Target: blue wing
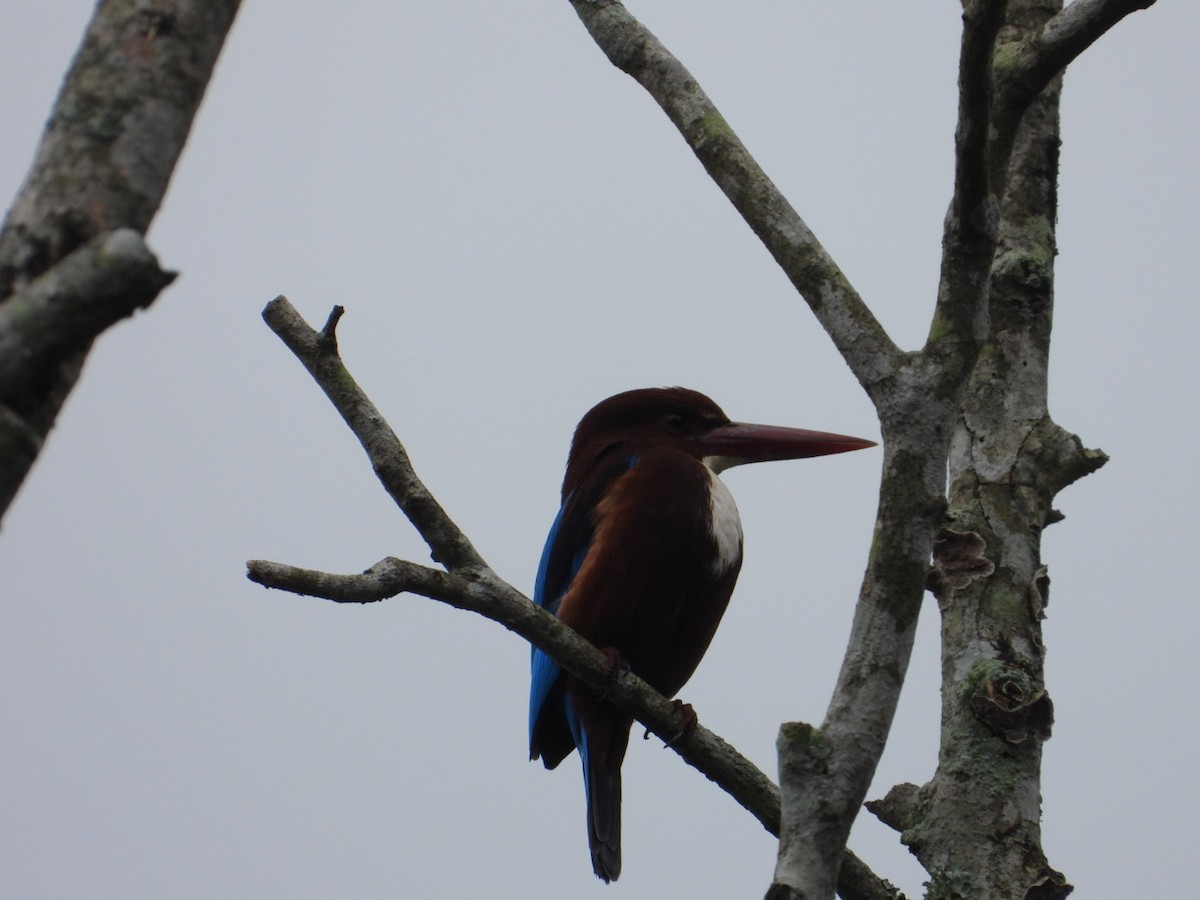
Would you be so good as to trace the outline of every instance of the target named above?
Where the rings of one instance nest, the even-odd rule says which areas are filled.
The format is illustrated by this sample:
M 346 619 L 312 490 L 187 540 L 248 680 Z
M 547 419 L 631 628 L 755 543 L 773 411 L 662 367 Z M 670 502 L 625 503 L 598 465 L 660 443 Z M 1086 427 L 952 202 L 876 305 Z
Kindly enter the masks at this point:
M 592 511 L 609 483 L 634 465 L 637 456 L 629 456 L 610 466 L 579 493 L 573 492 L 566 496 L 550 530 L 541 557 L 534 588 L 534 602 L 552 613 L 557 613 L 559 602 L 568 589 L 586 557 L 593 535 Z M 571 750 L 584 745 L 582 729 L 565 695 L 559 666 L 535 645 L 532 649 L 529 724 L 531 758 L 542 757 L 547 767 L 554 768 Z
M 531 747 L 534 737 L 535 725 L 547 698 L 558 679 L 561 669 L 550 657 L 537 647 L 533 645 L 531 661 L 531 683 L 529 713 L 529 728 Z M 556 613 L 559 600 L 567 584 L 549 593 L 547 582 L 550 568 L 567 503 L 563 503 L 550 530 L 542 552 L 534 588 L 534 602 L 552 613 Z M 571 578 L 578 569 L 577 564 L 570 574 Z
M 582 535 L 577 527 L 563 528 L 563 522 L 571 505 L 571 497 L 567 496 L 559 510 L 541 552 L 541 561 L 538 565 L 538 580 L 534 581 L 533 596 L 535 604 L 551 612 L 558 612 L 558 602 L 569 587 L 586 556 L 592 535 L 587 528 Z M 560 695 L 559 677 L 562 672 L 557 663 L 535 646 L 530 664 L 532 675 L 529 686 L 529 737 L 530 751 L 534 752 L 534 730 L 552 691 Z M 564 701 L 562 706 L 572 738 L 578 729 L 574 711 Z

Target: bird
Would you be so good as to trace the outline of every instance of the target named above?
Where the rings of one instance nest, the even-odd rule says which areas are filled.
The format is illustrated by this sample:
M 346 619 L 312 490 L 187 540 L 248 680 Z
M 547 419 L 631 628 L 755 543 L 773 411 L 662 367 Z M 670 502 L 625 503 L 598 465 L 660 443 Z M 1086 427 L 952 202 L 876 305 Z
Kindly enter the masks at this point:
M 667 697 L 673 697 L 690 678 L 709 645 L 726 608 L 741 567 L 743 535 L 736 503 L 718 473 L 740 464 L 840 453 L 875 446 L 873 441 L 831 433 L 732 422 L 706 394 L 680 387 L 629 390 L 601 401 L 583 416 L 574 432 L 561 491 L 561 505 L 544 546 L 535 580 L 534 601 Z M 616 880 L 621 872 L 620 820 L 622 767 L 633 719 L 566 671 L 535 645 L 532 652 L 529 718 L 530 757 L 552 770 L 577 749 L 583 768 L 589 848 L 595 874 L 606 883 Z

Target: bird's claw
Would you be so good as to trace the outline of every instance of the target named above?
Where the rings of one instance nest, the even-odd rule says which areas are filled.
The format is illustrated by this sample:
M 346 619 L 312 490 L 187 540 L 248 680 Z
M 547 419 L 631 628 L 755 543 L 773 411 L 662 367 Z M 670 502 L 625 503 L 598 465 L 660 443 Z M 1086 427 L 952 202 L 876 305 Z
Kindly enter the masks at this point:
M 680 722 L 680 728 L 677 734 L 670 740 L 666 742 L 666 746 L 671 746 L 695 729 L 698 723 L 698 717 L 691 705 L 677 699 L 672 701 L 679 714 Z
M 679 713 L 680 723 L 679 729 L 674 736 L 664 742 L 664 747 L 672 747 L 688 734 L 695 729 L 698 723 L 698 717 L 691 705 L 675 698 L 671 703 Z M 650 729 L 644 731 L 643 740 L 648 740 L 650 736 Z
M 606 663 L 604 673 L 605 680 L 610 685 L 623 675 L 630 673 L 631 669 L 628 663 L 616 648 L 609 646 L 599 648 L 606 658 Z M 608 694 L 607 690 L 600 694 L 601 699 L 606 698 Z

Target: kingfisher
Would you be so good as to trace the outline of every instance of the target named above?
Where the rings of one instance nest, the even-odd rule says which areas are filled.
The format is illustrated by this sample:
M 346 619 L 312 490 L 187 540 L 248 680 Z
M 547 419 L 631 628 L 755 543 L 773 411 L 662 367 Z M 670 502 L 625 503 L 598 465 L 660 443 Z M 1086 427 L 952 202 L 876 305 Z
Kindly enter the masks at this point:
M 733 497 L 717 474 L 735 465 L 840 453 L 875 446 L 872 441 L 832 433 L 732 422 L 714 401 L 695 390 L 673 387 L 631 390 L 603 400 L 583 416 L 574 433 L 561 492 L 562 503 L 543 550 L 535 584 L 534 601 L 610 656 L 615 666 L 626 666 L 666 697 L 673 697 L 689 679 L 710 643 L 728 603 L 742 563 L 742 527 Z M 552 770 L 575 749 L 582 757 L 589 845 L 594 873 L 606 883 L 617 879 L 621 869 L 620 829 L 621 769 L 633 719 L 561 668 L 545 652 L 533 647 L 529 715 L 530 755 Z

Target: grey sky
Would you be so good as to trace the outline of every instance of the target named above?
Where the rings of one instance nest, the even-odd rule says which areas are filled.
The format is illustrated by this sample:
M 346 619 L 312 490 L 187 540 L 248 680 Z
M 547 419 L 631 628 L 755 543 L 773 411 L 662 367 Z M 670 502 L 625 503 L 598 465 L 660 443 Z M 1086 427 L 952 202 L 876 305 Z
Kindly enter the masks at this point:
M 390 554 L 425 560 L 423 546 L 378 486 L 358 446 L 304 371 L 258 319 L 264 303 L 283 292 L 316 324 L 336 302 L 348 308 L 339 331 L 345 361 L 405 441 L 421 474 L 496 570 L 529 591 L 576 419 L 599 398 L 630 387 L 680 383 L 709 393 L 734 418 L 876 436 L 872 408 L 803 304 L 643 90 L 608 64 L 565 3 L 326 4 L 247 0 L 149 243 L 183 277 L 146 313 L 104 335 L 0 538 L 6 616 L 0 638 L 0 896 L 15 898 L 747 897 L 760 896 L 770 879 L 775 843 L 747 813 L 653 741 L 634 741 L 625 768 L 625 870 L 607 890 L 589 871 L 578 765 L 548 773 L 526 761 L 527 646 L 495 625 L 416 597 L 353 608 L 261 590 L 243 579 L 248 557 L 353 573 Z M 1197 539 L 1197 313 L 1198 5 L 1166 0 L 1119 26 L 1069 71 L 1065 99 L 1052 411 L 1061 424 L 1112 455 L 1111 464 L 1058 498 L 1067 519 L 1047 532 L 1045 552 L 1054 586 L 1045 635 L 1057 723 L 1045 757 L 1045 849 L 1084 897 L 1185 896 L 1194 891 L 1196 708 L 1190 659 L 1200 616 L 1190 565 Z M 630 0 L 630 7 L 682 58 L 902 345 L 923 340 L 936 284 L 941 221 L 950 190 L 959 4 L 715 3 Z M 683 693 L 704 721 L 773 775 L 775 731 L 781 719 L 820 720 L 837 670 L 870 537 L 879 455 L 875 451 L 728 472 L 746 532 L 746 567 L 710 654 Z M 0 197 L 13 196 L 93 4 L 84 0 L 10 2 L 0 34 Z M 871 796 L 932 774 L 938 737 L 936 608 L 929 603 L 895 731 Z M 851 846 L 882 875 L 917 895 L 923 874 L 888 830 L 863 814 Z

